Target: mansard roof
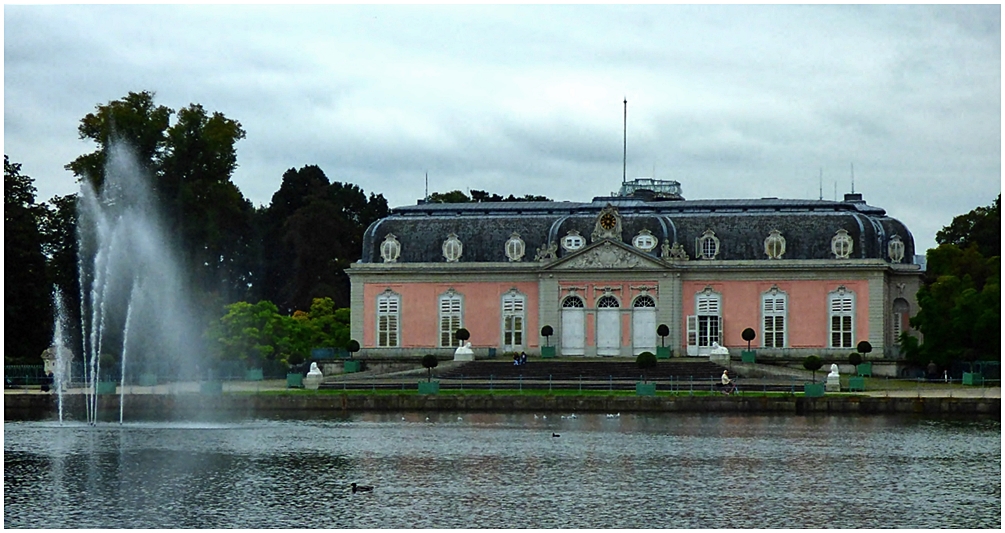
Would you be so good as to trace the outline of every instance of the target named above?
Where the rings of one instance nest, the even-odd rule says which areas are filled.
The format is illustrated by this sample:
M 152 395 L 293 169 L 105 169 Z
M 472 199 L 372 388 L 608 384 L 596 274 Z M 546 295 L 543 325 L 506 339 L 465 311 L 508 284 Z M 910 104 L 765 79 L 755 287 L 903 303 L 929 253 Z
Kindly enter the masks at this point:
M 830 241 L 841 228 L 852 238 L 853 247 L 850 259 L 881 259 L 889 261 L 888 244 L 896 235 L 904 244 L 904 263 L 910 263 L 915 253 L 913 237 L 903 223 L 887 215 L 884 209 L 866 204 L 857 193 L 838 201 L 790 199 L 649 200 L 615 196 L 594 198 L 592 202 L 504 202 L 449 204 L 420 204 L 393 208 L 389 216 L 375 222 L 365 231 L 361 263 L 381 263 L 380 246 L 389 233 L 401 244 L 397 263 L 444 262 L 442 243 L 452 233 L 464 244 L 460 262 L 508 262 L 504 244 L 516 232 L 525 243 L 526 252 L 522 262 L 534 261 L 536 251 L 555 246 L 557 259 L 573 254 L 561 247 L 558 242 L 571 231 L 578 232 L 589 244 L 600 212 L 609 205 L 616 209 L 621 221 L 621 242 L 631 247 L 633 238 L 645 229 L 660 241 L 658 245 L 679 243 L 691 259 L 695 259 L 698 239 L 708 230 L 712 230 L 720 245 L 716 260 L 765 260 L 764 239 L 775 229 L 786 239 L 784 259 L 834 259 Z M 659 259 L 661 248 L 657 247 L 646 254 Z

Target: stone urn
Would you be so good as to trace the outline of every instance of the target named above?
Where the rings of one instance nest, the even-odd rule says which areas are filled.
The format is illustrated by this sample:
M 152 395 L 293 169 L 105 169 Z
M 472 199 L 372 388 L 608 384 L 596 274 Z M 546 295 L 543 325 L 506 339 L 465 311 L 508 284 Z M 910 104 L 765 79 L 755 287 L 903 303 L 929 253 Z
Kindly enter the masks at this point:
M 305 389 L 317 390 L 323 379 L 323 375 L 316 362 L 312 362 L 309 372 L 307 374 L 303 379 L 303 385 Z

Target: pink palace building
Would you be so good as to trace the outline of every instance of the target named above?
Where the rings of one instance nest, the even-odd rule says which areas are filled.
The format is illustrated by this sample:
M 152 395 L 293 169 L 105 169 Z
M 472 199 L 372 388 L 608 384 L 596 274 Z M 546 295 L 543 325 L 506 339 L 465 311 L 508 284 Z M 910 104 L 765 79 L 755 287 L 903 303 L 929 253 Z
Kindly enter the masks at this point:
M 594 198 L 592 202 L 518 202 L 414 205 L 396 208 L 365 230 L 361 260 L 351 266 L 351 330 L 367 357 L 449 355 L 459 343 L 454 332 L 464 326 L 477 357 L 523 351 L 534 356 L 545 346 L 554 346 L 558 356 L 632 356 L 665 345 L 677 356 L 704 356 L 717 344 L 737 354 L 748 347 L 740 332 L 751 327 L 757 334 L 751 345 L 760 358 L 807 356 L 846 357 L 862 339 L 874 346 L 868 359 L 900 359 L 896 338 L 909 326 L 908 318 L 917 311 L 916 295 L 921 279 L 921 267 L 914 262 L 914 241 L 907 227 L 878 207 L 868 205 L 859 194 L 846 194 L 843 201 L 764 199 L 683 200 L 679 182 L 644 178 L 625 182 L 617 194 Z M 542 337 L 542 326 L 551 326 L 553 336 Z M 670 333 L 663 338 L 656 333 L 663 323 Z

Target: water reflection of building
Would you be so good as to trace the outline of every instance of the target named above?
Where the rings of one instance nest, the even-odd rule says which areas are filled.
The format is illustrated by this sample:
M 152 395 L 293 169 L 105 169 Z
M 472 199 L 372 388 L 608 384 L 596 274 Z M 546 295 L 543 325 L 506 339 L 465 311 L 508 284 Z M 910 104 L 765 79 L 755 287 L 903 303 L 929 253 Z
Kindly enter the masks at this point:
M 366 229 L 362 259 L 348 270 L 352 288 L 352 336 L 361 340 L 367 356 L 450 353 L 459 342 L 453 333 L 461 326 L 469 330 L 476 353 L 522 351 L 537 353 L 547 344 L 557 347 L 558 355 L 634 355 L 662 344 L 655 331 L 658 324 L 669 325 L 665 342 L 677 354 L 706 355 L 715 343 L 737 350 L 747 347 L 740 334 L 746 328 L 754 328 L 759 356 L 845 355 L 864 339 L 873 344 L 875 357 L 898 358 L 894 339 L 908 326 L 907 317 L 918 309 L 915 296 L 921 277 L 912 235 L 904 224 L 864 201 L 861 194 L 846 194 L 842 201 L 765 199 L 683 200 L 679 183 L 645 178 L 626 183 L 618 194 L 596 198 L 591 202 L 520 202 L 416 205 L 399 207 Z M 552 326 L 554 337 L 541 336 L 542 326 Z

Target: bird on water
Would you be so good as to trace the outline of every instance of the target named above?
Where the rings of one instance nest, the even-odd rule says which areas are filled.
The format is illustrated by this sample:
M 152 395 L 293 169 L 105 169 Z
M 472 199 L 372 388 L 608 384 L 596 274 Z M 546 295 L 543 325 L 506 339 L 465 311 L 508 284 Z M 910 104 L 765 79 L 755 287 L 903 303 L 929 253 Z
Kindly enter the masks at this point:
M 560 437 L 560 435 L 555 433 L 552 433 L 552 437 L 556 437 L 554 438 Z
M 354 481 L 351 485 L 352 491 L 353 493 L 362 492 L 373 492 L 374 486 L 358 485 Z

